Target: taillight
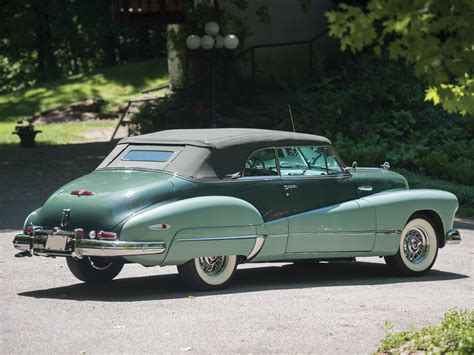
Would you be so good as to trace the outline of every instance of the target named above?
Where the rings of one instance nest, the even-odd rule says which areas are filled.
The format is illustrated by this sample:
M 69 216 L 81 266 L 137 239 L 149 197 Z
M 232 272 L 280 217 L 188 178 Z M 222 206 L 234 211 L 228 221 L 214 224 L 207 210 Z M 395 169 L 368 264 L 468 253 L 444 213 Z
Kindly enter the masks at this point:
M 94 195 L 94 193 L 93 192 L 81 189 L 82 190 L 77 190 L 71 191 L 70 195 L 81 196 L 87 196 Z
M 34 231 L 34 228 L 32 227 L 26 227 L 24 230 L 25 234 L 32 235 L 33 235 Z
M 75 238 L 84 238 L 85 234 L 83 229 L 79 228 L 78 228 L 74 230 L 73 234 Z
M 96 234 L 98 238 L 103 239 L 115 239 L 117 238 L 117 234 L 113 232 L 100 231 Z

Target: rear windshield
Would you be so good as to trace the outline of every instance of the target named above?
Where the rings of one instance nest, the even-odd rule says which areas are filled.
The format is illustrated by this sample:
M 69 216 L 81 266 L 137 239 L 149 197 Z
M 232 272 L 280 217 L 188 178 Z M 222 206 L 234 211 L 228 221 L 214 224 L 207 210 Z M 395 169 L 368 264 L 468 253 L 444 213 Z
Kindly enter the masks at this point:
M 169 160 L 174 153 L 173 151 L 146 150 L 131 150 L 123 156 L 120 160 L 131 161 L 140 161 L 161 162 L 165 162 Z
M 112 151 L 109 155 L 99 167 L 100 168 L 110 167 L 113 168 L 142 168 L 162 170 L 166 170 L 166 167 L 180 154 L 184 147 L 182 146 L 173 146 L 141 145 L 128 145 Z

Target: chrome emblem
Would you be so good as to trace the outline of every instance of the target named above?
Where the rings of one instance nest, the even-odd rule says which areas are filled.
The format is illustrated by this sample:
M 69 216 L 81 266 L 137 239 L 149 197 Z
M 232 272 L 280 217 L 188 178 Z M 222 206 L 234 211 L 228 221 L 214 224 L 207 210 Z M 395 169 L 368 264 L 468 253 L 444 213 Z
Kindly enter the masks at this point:
M 68 227 L 70 222 L 70 214 L 71 210 L 69 209 L 63 209 L 61 217 L 60 227 L 64 229 Z

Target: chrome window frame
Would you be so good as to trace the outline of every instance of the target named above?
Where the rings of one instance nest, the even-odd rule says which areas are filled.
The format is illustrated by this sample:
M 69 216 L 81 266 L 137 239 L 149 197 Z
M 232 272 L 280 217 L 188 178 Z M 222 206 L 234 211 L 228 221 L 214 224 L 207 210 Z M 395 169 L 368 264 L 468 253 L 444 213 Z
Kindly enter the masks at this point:
M 246 180 L 263 180 L 286 179 L 322 179 L 331 178 L 352 177 L 352 175 L 343 162 L 337 153 L 330 144 L 323 144 L 321 145 L 309 145 L 287 146 L 278 146 L 262 148 L 256 150 L 249 155 L 245 161 L 246 163 L 250 157 L 258 151 L 263 150 L 274 149 L 274 153 L 276 162 L 277 172 L 278 175 L 250 176 L 244 176 L 245 163 L 241 171 L 241 176 L 237 179 L 233 179 L 233 181 Z M 326 157 L 326 152 L 329 151 L 336 161 L 341 168 L 341 172 L 336 174 L 316 175 L 303 175 L 285 176 L 281 175 L 280 163 L 280 159 L 277 153 L 277 149 L 286 148 L 309 147 L 315 147 L 315 146 L 323 148 L 326 167 L 328 172 Z
M 274 147 L 268 147 L 266 148 L 261 148 L 254 151 L 246 158 L 244 165 L 240 173 L 240 175 L 239 179 L 243 179 L 245 178 L 249 179 L 254 178 L 273 178 L 277 177 L 280 178 L 281 174 L 279 166 L 279 161 L 276 153 L 276 148 Z M 248 160 L 256 153 L 260 151 L 266 150 L 270 150 L 273 149 L 276 171 L 276 175 L 263 175 L 249 176 L 245 176 L 244 173 L 246 168 L 245 166 Z

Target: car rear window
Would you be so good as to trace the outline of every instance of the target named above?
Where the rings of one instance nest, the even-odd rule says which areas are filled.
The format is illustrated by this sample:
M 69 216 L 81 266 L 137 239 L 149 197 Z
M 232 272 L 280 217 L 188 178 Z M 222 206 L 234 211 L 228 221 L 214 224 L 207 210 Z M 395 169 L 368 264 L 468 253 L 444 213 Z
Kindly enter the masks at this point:
M 99 168 L 140 168 L 162 170 L 166 170 L 167 166 L 173 162 L 180 154 L 183 150 L 185 146 L 155 145 L 128 145 L 115 150 L 110 153 L 111 156 L 106 158 Z
M 120 160 L 129 161 L 144 161 L 155 162 L 165 162 L 169 160 L 174 153 L 173 151 L 146 150 L 129 150 Z

